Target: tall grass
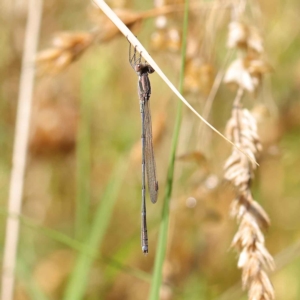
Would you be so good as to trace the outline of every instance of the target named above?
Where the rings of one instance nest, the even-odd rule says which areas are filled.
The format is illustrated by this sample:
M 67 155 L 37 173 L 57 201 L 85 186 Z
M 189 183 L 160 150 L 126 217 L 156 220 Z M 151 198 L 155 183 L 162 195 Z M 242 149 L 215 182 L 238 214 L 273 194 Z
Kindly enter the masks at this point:
M 151 300 L 155 300 L 159 299 L 159 292 L 162 282 L 162 271 L 163 265 L 165 258 L 167 246 L 167 241 L 169 221 L 169 208 L 173 185 L 174 178 L 175 158 L 176 152 L 179 136 L 181 124 L 182 114 L 182 103 L 180 100 L 178 103 L 173 135 L 172 140 L 171 151 L 169 160 L 165 193 L 162 214 L 160 224 L 159 237 L 156 254 L 155 261 L 154 269 L 149 298 Z M 181 63 L 180 77 L 179 88 L 181 95 L 183 91 L 183 85 L 185 65 L 186 51 L 187 36 L 188 20 L 188 13 L 189 1 L 185 0 L 185 5 L 183 27 L 182 40 Z
M 98 88 L 101 75 L 90 78 L 91 73 L 96 76 L 93 65 L 89 65 L 87 69 L 84 69 L 81 80 L 81 93 L 82 99 L 80 110 L 81 119 L 80 124 L 77 143 L 77 195 L 76 220 L 76 237 L 80 242 L 81 250 L 77 255 L 74 268 L 71 274 L 64 293 L 63 299 L 68 300 L 82 299 L 84 297 L 91 267 L 93 263 L 99 255 L 98 253 L 103 241 L 114 207 L 127 167 L 127 157 L 120 158 L 117 163 L 103 194 L 100 198 L 94 214 L 91 211 L 91 188 L 90 184 L 91 168 L 91 117 L 94 106 L 92 102 L 93 96 L 99 92 Z
M 19 90 L 17 115 L 16 119 L 14 143 L 10 184 L 8 203 L 8 207 L 9 213 L 6 224 L 6 231 L 3 261 L 1 298 L 1 300 L 13 300 L 15 280 L 15 272 L 17 255 L 19 238 L 19 219 L 11 218 L 10 214 L 14 214 L 19 215 L 22 207 L 24 180 L 25 171 L 27 160 L 28 141 L 29 133 L 35 73 L 32 63 L 36 54 L 38 44 L 43 4 L 43 0 L 32 0 L 28 2 L 28 9 L 27 22 L 24 43 L 24 48 L 22 62 L 22 67 Z
M 121 161 L 117 164 L 114 172 L 112 173 L 110 181 L 99 204 L 92 222 L 86 235 L 84 242 L 85 247 L 94 251 L 100 248 L 110 220 L 119 189 L 123 180 L 127 166 L 127 159 L 121 159 Z M 85 293 L 85 289 L 88 282 L 88 277 L 91 266 L 95 258 L 87 252 L 80 252 L 76 260 L 75 266 L 68 283 L 66 289 L 63 299 L 66 300 L 71 300 L 82 299 Z

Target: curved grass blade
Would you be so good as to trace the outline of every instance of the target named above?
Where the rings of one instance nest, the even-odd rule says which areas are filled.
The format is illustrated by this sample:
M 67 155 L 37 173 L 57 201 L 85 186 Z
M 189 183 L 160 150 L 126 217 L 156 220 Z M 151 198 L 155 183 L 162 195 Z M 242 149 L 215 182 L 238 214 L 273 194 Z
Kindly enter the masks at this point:
M 242 153 L 251 161 L 257 165 L 259 164 L 252 158 L 248 155 L 241 149 L 231 141 L 228 139 L 197 112 L 181 94 L 166 76 L 153 59 L 148 53 L 147 51 L 129 29 L 103 0 L 93 0 L 95 4 L 99 6 L 106 15 L 118 28 L 127 38 L 130 43 L 135 46 L 137 50 L 151 66 L 157 73 L 165 82 L 181 101 L 199 118 L 208 126 L 220 136 L 229 143 Z

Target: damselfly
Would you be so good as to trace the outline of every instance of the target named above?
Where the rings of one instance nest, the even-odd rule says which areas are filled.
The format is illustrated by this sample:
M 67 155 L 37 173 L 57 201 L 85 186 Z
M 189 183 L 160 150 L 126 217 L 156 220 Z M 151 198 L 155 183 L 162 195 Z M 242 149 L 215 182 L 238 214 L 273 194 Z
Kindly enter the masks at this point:
M 130 64 L 137 74 L 138 76 L 138 94 L 140 102 L 140 109 L 142 125 L 141 141 L 142 147 L 142 198 L 141 221 L 141 244 L 143 253 L 148 253 L 148 237 L 147 230 L 146 209 L 145 178 L 147 172 L 148 189 L 152 203 L 156 203 L 158 191 L 158 183 L 156 179 L 156 168 L 153 148 L 152 139 L 152 127 L 150 107 L 150 103 L 151 87 L 149 77 L 148 75 L 156 71 L 146 62 L 142 63 L 141 53 L 136 57 L 137 50 L 135 46 L 133 56 L 131 50 L 132 47 L 130 43 L 129 50 L 129 60 Z

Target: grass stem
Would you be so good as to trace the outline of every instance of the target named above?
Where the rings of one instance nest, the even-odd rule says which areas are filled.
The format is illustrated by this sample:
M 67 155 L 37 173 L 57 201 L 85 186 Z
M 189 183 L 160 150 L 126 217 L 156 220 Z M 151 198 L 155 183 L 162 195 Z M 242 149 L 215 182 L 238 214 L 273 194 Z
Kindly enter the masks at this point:
M 31 112 L 33 88 L 34 84 L 35 71 L 33 64 L 35 58 L 38 41 L 42 11 L 42 0 L 30 0 L 28 6 L 28 16 L 25 34 L 24 48 L 22 62 L 22 66 L 18 102 L 13 153 L 13 159 L 10 183 L 8 205 L 9 214 L 15 214 L 19 215 L 21 210 L 23 194 L 24 178 L 26 163 Z M 13 298 L 17 249 L 19 237 L 19 219 L 12 218 L 8 215 L 6 226 L 4 253 L 3 261 L 2 282 L 1 300 L 12 300 Z
M 182 115 L 182 102 L 178 102 L 174 131 L 172 140 L 171 151 L 168 170 L 167 176 L 166 189 L 164 199 L 162 214 L 159 233 L 159 237 L 155 261 L 153 276 L 150 293 L 149 300 L 155 300 L 159 299 L 159 291 L 161 286 L 162 280 L 162 273 L 163 263 L 165 258 L 167 246 L 167 240 L 169 220 L 169 207 L 172 191 L 174 176 L 175 158 L 178 141 L 179 137 Z M 189 1 L 187 0 L 185 3 L 184 19 L 183 26 L 183 35 L 180 78 L 179 89 L 181 94 L 183 90 L 184 72 L 185 68 L 186 46 L 187 33 L 188 23 L 188 11 Z
M 106 189 L 104 196 L 102 197 L 97 209 L 92 223 L 89 229 L 89 233 L 86 238 L 85 242 L 85 246 L 90 249 L 98 249 L 100 248 L 110 220 L 117 197 L 119 189 L 123 180 L 127 166 L 126 160 L 122 160 L 117 166 L 111 177 L 110 181 Z M 67 285 L 65 294 L 63 298 L 65 300 L 80 300 L 84 298 L 88 277 L 94 259 L 95 258 L 88 253 L 82 252 L 78 255 L 75 266 L 68 284 Z

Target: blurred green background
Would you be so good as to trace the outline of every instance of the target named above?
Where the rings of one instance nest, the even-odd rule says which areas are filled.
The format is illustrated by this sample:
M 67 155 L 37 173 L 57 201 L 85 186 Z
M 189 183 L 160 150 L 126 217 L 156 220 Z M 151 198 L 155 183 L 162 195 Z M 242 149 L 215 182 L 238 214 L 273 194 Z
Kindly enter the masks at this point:
M 147 299 L 155 255 L 162 204 L 176 110 L 177 99 L 156 73 L 151 76 L 152 92 L 151 105 L 155 153 L 160 190 L 157 204 L 147 206 L 150 254 L 145 256 L 140 252 L 141 162 L 140 139 L 141 129 L 136 75 L 128 63 L 128 40 L 119 34 L 110 34 L 109 21 L 88 1 L 45 1 L 39 45 L 39 51 L 51 47 L 51 42 L 56 33 L 68 31 L 83 32 L 97 31 L 102 36 L 57 74 L 38 76 L 35 84 L 28 160 L 25 180 L 20 237 L 17 260 L 15 299 L 72 299 L 69 282 L 77 282 L 77 289 L 83 289 L 83 299 Z M 244 102 L 258 120 L 259 132 L 264 149 L 253 185 L 254 196 L 270 216 L 271 226 L 265 234 L 267 248 L 276 259 L 277 269 L 271 276 L 277 299 L 293 300 L 300 298 L 299 276 L 300 234 L 300 179 L 299 175 L 300 165 L 300 91 L 299 26 L 300 2 L 296 0 L 286 1 L 247 1 L 245 20 L 260 30 L 264 39 L 265 51 L 264 56 L 274 70 L 265 76 L 258 96 L 247 95 Z M 203 124 L 185 107 L 177 153 L 171 205 L 167 255 L 163 270 L 163 283 L 159 299 L 246 299 L 246 295 L 240 292 L 240 272 L 237 268 L 237 256 L 234 251 L 228 251 L 237 226 L 229 215 L 229 207 L 234 195 L 232 188 L 222 180 L 224 162 L 229 155 L 231 147 Z M 27 12 L 27 1 L 12 2 L 1 0 L 0 5 L 0 197 L 1 213 L 0 224 L 1 249 L 3 249 L 8 194 L 22 51 Z M 184 95 L 201 114 L 216 74 L 229 64 L 226 43 L 231 10 L 225 8 L 212 10 L 220 1 L 198 1 L 204 5 L 190 11 Z M 176 12 L 167 14 L 164 21 L 140 13 L 154 8 L 154 2 L 112 0 L 107 3 L 114 8 L 118 8 L 125 20 L 136 20 L 129 25 L 154 59 L 172 82 L 178 87 L 181 57 L 180 53 L 183 12 L 181 1 L 167 1 L 180 6 Z M 210 122 L 223 133 L 229 115 L 235 94 L 222 83 L 215 98 L 209 118 Z M 167 22 L 164 28 L 158 28 L 158 22 Z

